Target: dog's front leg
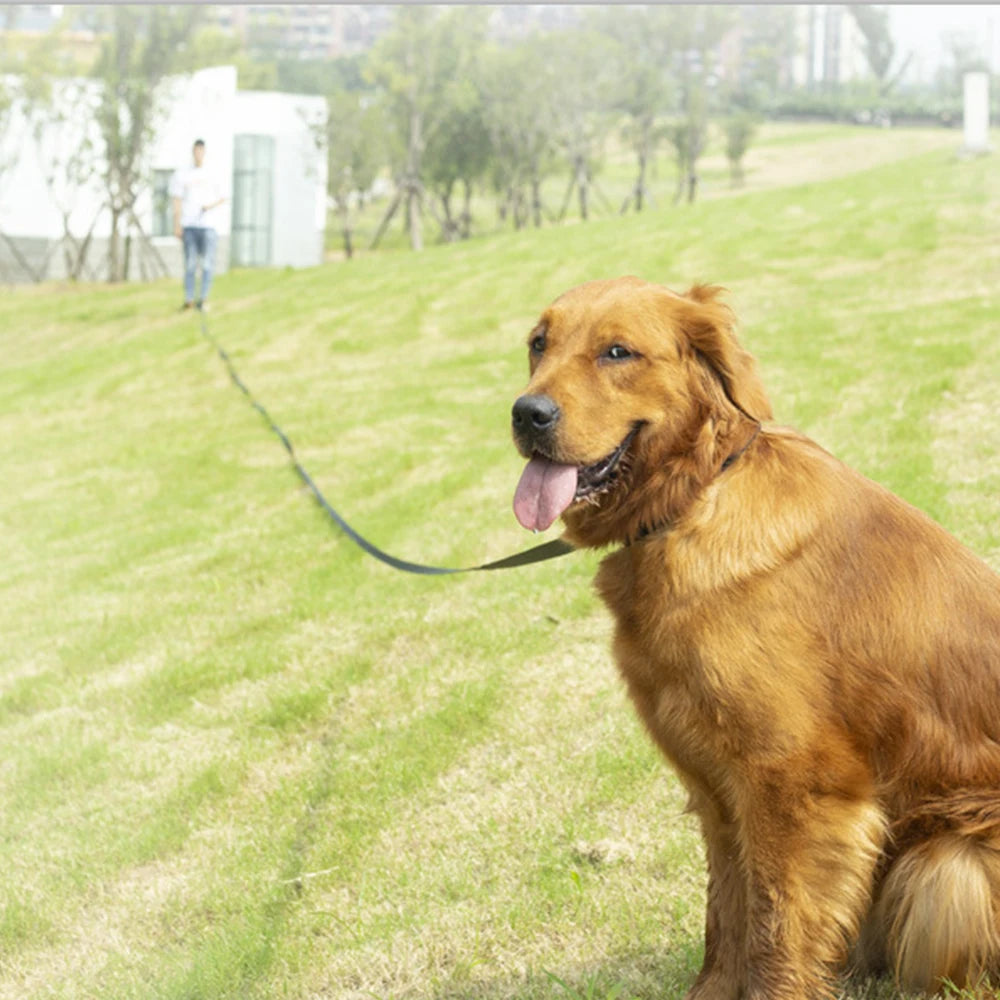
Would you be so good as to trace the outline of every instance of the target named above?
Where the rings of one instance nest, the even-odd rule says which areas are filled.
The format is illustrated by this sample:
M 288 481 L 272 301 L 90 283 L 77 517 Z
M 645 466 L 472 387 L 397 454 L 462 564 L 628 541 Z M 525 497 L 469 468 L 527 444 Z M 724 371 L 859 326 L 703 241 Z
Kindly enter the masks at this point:
M 706 914 L 704 964 L 686 1000 L 740 1000 L 745 973 L 746 907 L 746 882 L 738 862 L 738 840 L 731 826 L 724 824 L 709 806 L 692 801 L 692 808 L 700 817 L 705 840 L 709 875 Z
M 790 775 L 810 774 L 809 769 L 785 766 L 777 770 L 757 769 L 740 823 L 741 852 L 747 875 L 746 979 L 742 1000 L 815 1000 L 833 995 L 832 980 L 842 967 L 871 896 L 873 872 L 885 838 L 885 817 L 873 800 L 843 791 L 825 779 L 821 789 L 791 783 Z

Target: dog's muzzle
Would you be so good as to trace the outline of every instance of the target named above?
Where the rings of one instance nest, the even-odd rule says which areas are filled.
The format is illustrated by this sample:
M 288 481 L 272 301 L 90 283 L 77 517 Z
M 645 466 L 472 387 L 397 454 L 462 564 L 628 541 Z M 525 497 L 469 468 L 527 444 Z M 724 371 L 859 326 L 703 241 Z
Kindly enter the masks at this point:
M 554 432 L 560 418 L 560 407 L 551 397 L 544 395 L 522 395 L 515 403 L 512 410 L 512 431 L 517 446 L 526 457 L 536 452 L 547 454 L 551 452 Z

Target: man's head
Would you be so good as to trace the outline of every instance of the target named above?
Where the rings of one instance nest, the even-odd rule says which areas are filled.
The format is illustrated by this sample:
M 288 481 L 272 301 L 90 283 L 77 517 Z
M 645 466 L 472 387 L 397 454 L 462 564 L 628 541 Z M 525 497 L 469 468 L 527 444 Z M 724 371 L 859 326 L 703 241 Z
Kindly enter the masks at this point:
M 192 153 L 194 164 L 199 167 L 201 166 L 204 159 L 205 151 L 205 142 L 201 139 L 197 139 L 194 143 L 192 149 Z

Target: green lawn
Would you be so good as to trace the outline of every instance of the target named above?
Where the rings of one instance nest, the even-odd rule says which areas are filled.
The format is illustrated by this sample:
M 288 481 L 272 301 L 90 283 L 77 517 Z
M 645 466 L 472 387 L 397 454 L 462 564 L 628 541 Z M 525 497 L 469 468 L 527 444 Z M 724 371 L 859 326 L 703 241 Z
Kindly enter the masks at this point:
M 179 314 L 177 285 L 8 289 L 0 293 L 0 452 L 6 489 L 0 495 L 0 868 L 0 999 L 447 998 L 539 1000 L 681 997 L 700 964 L 704 877 L 700 843 L 677 784 L 635 722 L 608 652 L 609 621 L 589 587 L 597 557 L 589 553 L 510 572 L 430 579 L 400 575 L 363 555 L 327 524 L 264 423 L 234 388 L 192 316 Z M 788 133 L 763 144 L 745 193 L 718 192 L 695 205 L 481 239 L 413 254 L 390 251 L 307 271 L 233 272 L 218 279 L 210 325 L 332 502 L 379 545 L 406 559 L 467 566 L 531 545 L 509 509 L 521 465 L 508 437 L 509 406 L 525 380 L 524 340 L 536 313 L 570 284 L 630 272 L 680 288 L 700 279 L 727 285 L 782 421 L 799 426 L 847 461 L 924 508 L 1000 570 L 1000 191 L 996 158 L 957 159 L 958 133 L 892 133 L 853 130 Z M 884 986 L 856 985 L 847 997 L 892 997 Z

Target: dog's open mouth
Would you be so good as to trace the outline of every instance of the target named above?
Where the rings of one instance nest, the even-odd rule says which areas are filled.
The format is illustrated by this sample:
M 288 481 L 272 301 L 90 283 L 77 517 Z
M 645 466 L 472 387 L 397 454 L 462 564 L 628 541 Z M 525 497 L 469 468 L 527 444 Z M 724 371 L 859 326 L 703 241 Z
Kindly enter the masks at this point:
M 622 462 L 641 426 L 637 423 L 614 451 L 597 462 L 585 467 L 559 463 L 539 454 L 532 457 L 521 476 L 514 497 L 514 512 L 520 524 L 530 530 L 545 530 L 574 502 L 594 497 L 608 491 L 618 477 Z

